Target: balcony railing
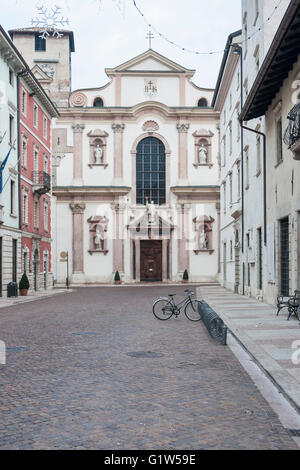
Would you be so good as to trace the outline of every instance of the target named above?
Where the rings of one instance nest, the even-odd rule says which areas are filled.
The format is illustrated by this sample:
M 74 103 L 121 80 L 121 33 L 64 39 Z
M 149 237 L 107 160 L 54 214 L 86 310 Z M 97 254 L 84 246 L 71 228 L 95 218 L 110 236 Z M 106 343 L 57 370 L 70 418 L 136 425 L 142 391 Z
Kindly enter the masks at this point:
M 36 193 L 40 194 L 44 194 L 50 191 L 51 187 L 51 178 L 49 174 L 43 171 L 33 171 L 32 173 L 33 187 L 33 191 Z
M 298 160 L 300 159 L 300 103 L 297 103 L 291 110 L 288 116 L 289 124 L 285 132 L 283 140 L 288 147 L 294 154 L 294 158 Z

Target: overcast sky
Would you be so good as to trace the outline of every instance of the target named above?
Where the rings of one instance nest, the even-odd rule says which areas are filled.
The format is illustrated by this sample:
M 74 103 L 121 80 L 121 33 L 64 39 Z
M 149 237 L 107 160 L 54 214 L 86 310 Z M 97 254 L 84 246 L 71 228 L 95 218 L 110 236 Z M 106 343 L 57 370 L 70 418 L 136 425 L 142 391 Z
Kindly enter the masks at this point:
M 103 68 L 114 67 L 139 54 L 148 49 L 147 33 L 149 29 L 135 8 L 132 0 L 125 0 L 125 12 L 123 16 L 112 0 L 9 0 L 0 0 L 1 23 L 6 31 L 13 28 L 31 26 L 31 19 L 37 15 L 36 5 L 43 5 L 49 8 L 57 5 L 62 7 L 62 14 L 69 19 L 70 23 L 66 28 L 74 31 L 75 41 L 75 51 L 72 55 L 73 73 L 72 89 L 103 86 L 108 80 Z M 173 41 L 187 48 L 203 52 L 224 50 L 228 35 L 241 28 L 241 0 L 135 0 L 138 6 L 157 30 Z M 222 58 L 222 53 L 211 55 L 195 55 L 181 50 L 166 42 L 153 31 L 155 37 L 152 44 L 153 49 L 185 67 L 197 70 L 193 81 L 200 86 L 214 88 Z

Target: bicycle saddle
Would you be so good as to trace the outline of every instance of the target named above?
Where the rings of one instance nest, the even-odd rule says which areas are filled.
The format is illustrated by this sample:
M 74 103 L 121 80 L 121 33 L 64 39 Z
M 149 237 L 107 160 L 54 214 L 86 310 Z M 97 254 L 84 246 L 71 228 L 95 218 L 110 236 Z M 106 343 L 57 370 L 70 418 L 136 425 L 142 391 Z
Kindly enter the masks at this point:
M 169 294 L 169 297 L 173 297 L 177 295 L 175 294 Z

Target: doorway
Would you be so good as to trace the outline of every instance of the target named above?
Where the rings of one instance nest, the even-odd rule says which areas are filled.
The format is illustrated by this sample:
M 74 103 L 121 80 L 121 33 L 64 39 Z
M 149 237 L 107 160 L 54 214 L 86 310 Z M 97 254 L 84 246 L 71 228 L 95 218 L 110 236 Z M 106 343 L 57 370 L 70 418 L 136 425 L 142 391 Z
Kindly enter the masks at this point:
M 289 296 L 289 272 L 290 264 L 289 259 L 290 255 L 289 250 L 289 218 L 285 218 L 280 221 L 280 295 Z
M 162 282 L 162 240 L 155 241 L 149 240 L 141 240 L 140 245 L 140 280 L 143 282 Z

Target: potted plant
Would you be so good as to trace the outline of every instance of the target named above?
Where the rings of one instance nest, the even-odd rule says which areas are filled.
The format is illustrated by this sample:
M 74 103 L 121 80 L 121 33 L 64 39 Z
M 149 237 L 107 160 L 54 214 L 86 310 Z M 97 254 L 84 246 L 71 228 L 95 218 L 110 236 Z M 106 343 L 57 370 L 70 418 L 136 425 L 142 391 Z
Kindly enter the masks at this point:
M 187 269 L 186 269 L 183 274 L 183 282 L 186 283 L 188 282 L 189 278 Z
M 121 282 L 120 276 L 118 271 L 116 271 L 114 278 L 115 284 L 120 284 Z
M 30 286 L 29 283 L 28 278 L 26 274 L 27 273 L 24 273 L 19 283 L 19 288 L 21 297 L 22 296 L 27 296 L 28 290 Z

